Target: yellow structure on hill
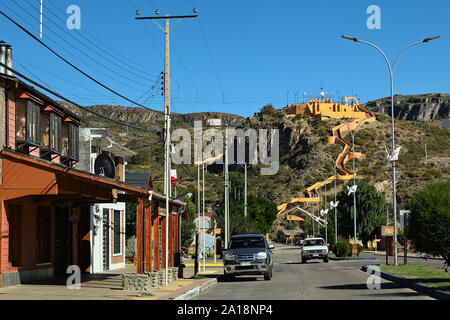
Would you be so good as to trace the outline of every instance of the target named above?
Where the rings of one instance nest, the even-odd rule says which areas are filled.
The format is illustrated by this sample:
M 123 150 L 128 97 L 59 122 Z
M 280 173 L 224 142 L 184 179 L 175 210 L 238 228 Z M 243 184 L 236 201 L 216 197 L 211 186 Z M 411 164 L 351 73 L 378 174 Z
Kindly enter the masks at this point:
M 366 114 L 367 110 L 359 105 L 359 101 L 354 97 L 345 97 L 344 99 L 345 103 L 344 104 L 332 102 L 331 99 L 325 99 L 311 100 L 307 103 L 301 104 L 296 104 L 288 106 L 286 113 L 288 116 L 303 115 L 320 116 L 321 120 L 328 120 L 327 116 L 334 118 L 343 119 L 345 118 L 350 119 L 362 119 L 366 118 Z M 352 99 L 355 103 L 349 105 L 348 102 Z
M 352 179 L 354 170 L 346 169 L 345 164 L 354 157 L 352 152 L 353 145 L 343 137 L 347 132 L 366 122 L 376 121 L 375 116 L 373 112 L 359 105 L 359 101 L 353 97 L 345 97 L 344 104 L 331 102 L 331 100 L 311 100 L 307 103 L 303 104 L 297 104 L 289 106 L 286 112 L 288 116 L 303 115 L 309 115 L 318 117 L 322 120 L 330 120 L 330 118 L 339 119 L 351 119 L 331 129 L 332 136 L 327 137 L 326 142 L 329 144 L 337 144 L 342 145 L 343 149 L 335 161 L 337 172 L 337 177 L 332 176 L 323 181 L 317 182 L 306 189 L 307 197 L 297 198 L 293 198 L 290 202 L 279 205 L 278 210 L 277 220 L 286 216 L 290 211 L 288 209 L 289 205 L 298 203 L 315 204 L 320 203 L 319 189 L 327 184 L 334 182 L 335 179 L 344 181 Z M 354 152 L 355 159 L 361 157 L 361 152 Z M 347 104 L 352 99 L 355 103 L 351 105 Z

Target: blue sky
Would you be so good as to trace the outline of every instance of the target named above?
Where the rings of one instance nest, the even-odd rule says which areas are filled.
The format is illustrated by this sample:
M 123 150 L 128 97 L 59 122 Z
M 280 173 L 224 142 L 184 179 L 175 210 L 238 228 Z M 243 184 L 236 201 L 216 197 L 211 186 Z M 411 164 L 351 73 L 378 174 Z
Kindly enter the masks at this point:
M 181 113 L 209 111 L 228 112 L 250 117 L 268 102 L 278 108 L 297 101 L 302 102 L 304 95 L 317 97 L 322 86 L 329 96 L 357 95 L 362 102 L 389 95 L 389 79 L 386 64 L 375 48 L 341 39 L 343 33 L 378 44 L 392 60 L 408 44 L 439 34 L 442 38 L 410 49 L 402 55 L 396 68 L 395 94 L 412 94 L 434 92 L 450 93 L 450 41 L 448 17 L 450 10 L 450 2 L 442 0 L 417 1 L 335 0 L 308 1 L 228 0 L 96 0 L 44 0 L 44 27 L 42 40 L 56 51 L 86 72 L 122 94 L 153 109 L 163 110 L 163 100 L 159 89 L 154 97 L 151 89 L 163 67 L 164 38 L 162 31 L 151 21 L 135 21 L 136 9 L 140 9 L 143 16 L 152 16 L 157 7 L 163 15 L 191 14 L 194 6 L 198 8 L 199 18 L 186 19 L 177 24 L 171 33 L 171 73 L 172 111 Z M 131 105 L 73 70 L 0 15 L 0 37 L 14 47 L 14 67 L 28 76 L 83 105 L 102 104 Z M 39 37 L 39 0 L 1 0 L 0 9 Z M 76 4 L 81 8 L 81 30 L 68 30 L 65 24 L 67 6 Z M 369 30 L 365 23 L 370 16 L 366 11 L 370 5 L 378 5 L 381 10 L 381 30 Z

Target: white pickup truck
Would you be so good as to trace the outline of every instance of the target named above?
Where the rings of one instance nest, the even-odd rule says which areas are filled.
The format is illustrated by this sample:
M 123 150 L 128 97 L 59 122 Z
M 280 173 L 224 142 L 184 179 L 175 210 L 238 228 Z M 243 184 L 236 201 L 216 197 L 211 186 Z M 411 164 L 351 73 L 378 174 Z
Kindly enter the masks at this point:
M 301 249 L 302 263 L 306 263 L 307 260 L 316 259 L 320 259 L 327 263 L 328 263 L 328 247 L 323 238 L 306 238 L 301 245 Z

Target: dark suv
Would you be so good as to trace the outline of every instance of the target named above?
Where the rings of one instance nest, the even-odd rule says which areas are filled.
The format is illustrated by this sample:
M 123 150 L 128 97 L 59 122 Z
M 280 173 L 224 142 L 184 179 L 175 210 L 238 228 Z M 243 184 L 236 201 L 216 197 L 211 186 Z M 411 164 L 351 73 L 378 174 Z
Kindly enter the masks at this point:
M 231 280 L 238 275 L 264 275 L 264 280 L 270 280 L 272 277 L 273 259 L 271 249 L 273 249 L 273 245 L 269 245 L 262 234 L 240 234 L 231 236 L 229 244 L 224 257 L 224 276 L 227 281 Z

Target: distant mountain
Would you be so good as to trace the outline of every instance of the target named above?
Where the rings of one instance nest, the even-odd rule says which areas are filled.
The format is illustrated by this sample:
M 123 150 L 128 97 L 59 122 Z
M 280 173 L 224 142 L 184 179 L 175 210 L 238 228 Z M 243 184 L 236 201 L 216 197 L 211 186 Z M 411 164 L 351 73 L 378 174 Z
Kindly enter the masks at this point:
M 135 107 L 130 107 L 106 105 L 94 105 L 88 107 L 88 108 L 109 118 L 136 125 L 148 128 L 161 129 L 162 127 L 162 121 L 164 121 L 164 112 Z M 246 121 L 243 117 L 236 115 L 227 113 L 215 112 L 202 112 L 198 113 L 188 113 L 184 114 L 180 113 L 171 113 L 174 124 L 183 124 L 191 127 L 195 121 L 200 121 L 209 118 L 218 118 L 222 119 L 222 122 L 231 125 L 235 125 Z M 78 115 L 82 116 L 86 116 L 88 113 L 68 103 L 59 102 Z M 87 125 L 82 123 L 82 127 Z
M 432 93 L 428 94 L 408 95 L 394 95 L 394 117 L 401 120 L 440 120 L 450 116 L 450 94 L 440 93 Z M 391 116 L 391 98 L 389 97 L 384 98 L 368 102 L 364 106 L 375 112 L 381 112 Z

